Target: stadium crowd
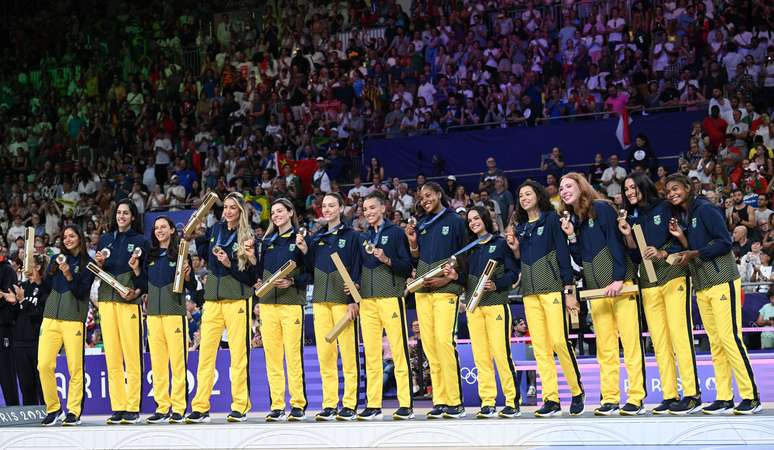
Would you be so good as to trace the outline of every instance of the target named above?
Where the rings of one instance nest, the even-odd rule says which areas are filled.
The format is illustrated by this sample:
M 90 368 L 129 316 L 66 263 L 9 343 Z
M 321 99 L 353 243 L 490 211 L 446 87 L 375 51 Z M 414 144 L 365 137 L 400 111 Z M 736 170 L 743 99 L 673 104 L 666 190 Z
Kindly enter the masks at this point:
M 774 7 L 764 2 L 718 1 L 520 1 L 413 1 L 407 10 L 394 1 L 295 1 L 271 2 L 247 14 L 223 14 L 215 10 L 219 2 L 170 1 L 145 7 L 129 2 L 64 2 L 37 15 L 2 25 L 8 47 L 2 57 L 0 85 L 0 224 L 6 257 L 18 270 L 25 226 L 36 227 L 36 253 L 57 254 L 61 228 L 72 221 L 85 227 L 93 254 L 116 200 L 129 197 L 141 211 L 194 208 L 207 192 L 243 191 L 251 202 L 252 223 L 260 235 L 268 220 L 269 201 L 286 196 L 304 213 L 311 228 L 320 216 L 321 193 L 337 191 L 347 194 L 346 216 L 358 227 L 363 228 L 362 197 L 381 188 L 391 199 L 390 219 L 401 223 L 414 213 L 416 187 L 425 182 L 423 174 L 408 183 L 386 174 L 377 159 L 360 163 L 364 139 L 447 131 L 456 126 L 537 126 L 549 118 L 588 113 L 643 113 L 660 106 L 707 111 L 707 117 L 687 132 L 678 170 L 690 176 L 707 196 L 724 205 L 745 281 L 769 280 L 774 249 L 774 216 L 769 206 L 773 186 L 774 126 L 770 120 L 774 96 Z M 631 150 L 619 156 L 604 148 L 587 171 L 593 184 L 619 203 L 622 179 L 630 170 L 646 170 L 660 182 L 675 167 L 660 166 L 645 136 L 638 136 Z M 483 203 L 497 213 L 500 231 L 510 222 L 515 200 L 506 173 L 489 157 L 480 183 L 471 190 L 449 175 L 446 186 L 455 210 Z M 556 181 L 565 169 L 560 149 L 555 149 L 543 160 L 541 179 L 556 196 Z M 188 306 L 193 335 L 200 313 L 194 301 Z M 299 161 L 314 167 L 304 178 L 293 172 Z M 205 273 L 204 261 L 194 261 L 196 273 Z

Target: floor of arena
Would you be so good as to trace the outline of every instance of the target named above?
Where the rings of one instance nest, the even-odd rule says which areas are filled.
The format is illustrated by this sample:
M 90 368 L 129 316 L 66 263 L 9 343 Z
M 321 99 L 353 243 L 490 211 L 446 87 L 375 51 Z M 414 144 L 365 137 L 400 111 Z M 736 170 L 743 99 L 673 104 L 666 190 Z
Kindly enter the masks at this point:
M 128 448 L 133 449 L 173 448 L 178 449 L 223 448 L 325 449 L 334 448 L 365 449 L 369 448 L 470 450 L 498 448 L 505 449 L 532 449 L 560 447 L 566 449 L 597 447 L 651 449 L 677 448 L 689 450 L 738 448 L 741 444 L 756 449 L 774 449 L 774 404 L 768 403 L 765 412 L 754 416 L 709 416 L 700 414 L 684 417 L 646 415 L 634 417 L 595 417 L 589 407 L 583 417 L 559 417 L 538 420 L 532 414 L 536 407 L 522 407 L 523 417 L 509 420 L 501 419 L 478 420 L 474 418 L 475 410 L 468 408 L 468 417 L 461 420 L 427 420 L 424 415 L 428 408 L 416 408 L 417 419 L 412 421 L 392 421 L 389 415 L 393 409 L 385 409 L 384 421 L 345 423 L 341 422 L 265 423 L 262 412 L 250 414 L 246 423 L 230 424 L 225 422 L 225 413 L 212 414 L 212 423 L 196 425 L 105 425 L 105 416 L 83 416 L 82 426 L 70 428 L 14 427 L 0 429 L 0 449 Z

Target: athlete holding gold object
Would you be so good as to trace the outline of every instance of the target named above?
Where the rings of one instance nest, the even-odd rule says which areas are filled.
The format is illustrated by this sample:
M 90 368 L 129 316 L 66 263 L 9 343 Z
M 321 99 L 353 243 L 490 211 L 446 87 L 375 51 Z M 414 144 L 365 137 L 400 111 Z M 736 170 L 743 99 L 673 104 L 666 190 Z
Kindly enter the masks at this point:
M 670 224 L 670 232 L 688 250 L 680 253 L 676 264 L 688 267 L 695 290 L 703 325 L 709 338 L 717 390 L 716 401 L 702 409 L 703 413 L 715 415 L 732 413 L 743 415 L 753 414 L 763 411 L 754 375 L 742 337 L 741 282 L 734 256 L 731 250 L 731 239 L 721 212 L 717 207 L 705 200 L 695 196 L 691 182 L 687 177 L 675 174 L 667 177 L 666 182 L 667 199 L 677 210 L 680 219 Z M 732 372 L 736 381 L 742 401 L 734 407 L 733 401 Z
M 151 243 L 145 267 L 141 267 L 139 259 L 130 259 L 130 266 L 136 275 L 144 271 L 147 275 L 147 288 L 148 296 L 146 306 L 149 350 L 152 369 L 153 393 L 154 400 L 157 406 L 154 414 L 145 419 L 147 423 L 182 423 L 188 406 L 187 360 L 188 356 L 188 334 L 184 293 L 173 293 L 174 280 L 178 261 L 179 240 L 175 224 L 168 217 L 162 216 L 154 221 Z M 184 276 L 189 290 L 195 290 L 195 283 L 190 276 L 191 266 L 190 258 L 185 254 Z M 170 394 L 170 367 L 172 375 L 171 392 Z
M 533 181 L 527 181 L 518 188 L 518 205 L 516 212 L 515 236 L 509 233 L 506 238 L 510 247 L 521 263 L 521 289 L 536 361 L 542 384 L 542 394 L 543 406 L 534 413 L 538 417 L 550 417 L 562 414 L 554 355 L 556 354 L 572 395 L 569 414 L 576 417 L 585 411 L 585 397 L 579 369 L 572 345 L 569 340 L 568 311 L 579 311 L 579 306 L 576 296 L 569 248 L 558 217 L 543 186 Z
M 644 352 L 641 329 L 640 308 L 636 294 L 619 294 L 624 284 L 632 285 L 635 277 L 634 266 L 627 254 L 617 224 L 617 214 L 611 202 L 601 199 L 599 195 L 582 175 L 572 172 L 562 176 L 560 183 L 560 194 L 563 209 L 574 215 L 573 220 L 561 219 L 562 230 L 567 234 L 573 258 L 578 262 L 582 262 L 585 287 L 591 289 L 604 289 L 606 297 L 590 301 L 595 334 L 597 359 L 600 366 L 601 406 L 595 409 L 595 415 L 640 415 L 645 413 L 644 400 L 646 393 Z M 626 404 L 620 408 L 620 361 L 619 336 L 624 350 L 624 359 L 629 381 Z
M 647 245 L 642 251 L 653 264 L 657 277 L 657 282 L 651 282 L 643 267 L 640 268 L 639 285 L 641 289 L 643 306 L 658 366 L 664 400 L 652 410 L 653 414 L 665 414 L 686 415 L 701 410 L 701 396 L 697 373 L 692 334 L 691 290 L 685 267 L 669 265 L 666 261 L 667 256 L 684 250 L 679 241 L 670 234 L 669 225 L 672 215 L 672 206 L 659 198 L 655 185 L 645 173 L 634 173 L 624 180 L 624 195 L 628 204 L 626 218 L 619 218 L 618 225 L 628 247 L 634 251 L 629 252 L 634 260 L 641 259 L 631 226 L 637 225 L 641 226 Z M 679 368 L 683 397 L 679 396 L 676 364 Z
M 331 259 L 332 253 L 337 253 L 355 281 L 360 278 L 361 263 L 359 234 L 342 221 L 344 201 L 338 193 L 330 193 L 323 196 L 322 213 L 327 225 L 312 236 L 306 239 L 297 234 L 296 244 L 303 253 L 306 267 L 314 273 L 313 307 L 315 339 L 323 389 L 322 411 L 315 416 L 316 421 L 330 421 L 335 420 L 348 421 L 355 420 L 357 413 L 360 364 L 358 329 L 356 321 L 359 309 L 346 288 L 342 276 Z M 333 342 L 327 342 L 324 336 L 344 317 L 348 317 L 351 321 Z M 338 410 L 339 398 L 339 379 L 337 365 L 337 356 L 340 351 L 344 381 L 344 392 L 341 398 L 342 408 Z
M 250 298 L 257 278 L 255 255 L 248 255 L 245 246 L 253 243 L 254 235 L 249 225 L 243 195 L 234 192 L 227 195 L 223 202 L 223 221 L 215 224 L 207 230 L 207 238 L 197 247 L 200 258 L 208 258 L 208 271 L 204 295 L 204 304 L 200 331 L 201 337 L 197 375 L 198 386 L 191 407 L 192 411 L 186 418 L 187 423 L 210 422 L 210 398 L 215 380 L 214 376 L 218 349 L 225 328 L 227 334 L 230 358 L 230 376 L 232 396 L 231 411 L 227 416 L 228 422 L 244 422 L 251 407 L 249 395 L 249 380 L 250 322 L 248 318 L 251 311 Z
M 428 419 L 447 418 L 460 418 L 465 416 L 460 375 L 460 367 L 456 346 L 455 335 L 459 311 L 459 299 L 464 281 L 460 276 L 450 274 L 448 260 L 463 247 L 467 233 L 465 221 L 448 207 L 448 200 L 438 183 L 428 182 L 419 191 L 422 206 L 427 214 L 413 227 L 410 223 L 405 229 L 412 257 L 417 259 L 416 275 L 420 277 L 440 265 L 446 265 L 443 275 L 425 279 L 422 286 L 415 295 L 417 312 L 423 348 L 430 366 L 433 395 L 433 407 L 427 415 Z
M 290 261 L 294 261 L 296 266 L 291 273 L 275 281 L 272 289 L 258 299 L 260 303 L 260 331 L 263 342 L 271 405 L 265 421 L 301 421 L 306 419 L 305 411 L 307 406 L 304 363 L 303 359 L 306 286 L 310 280 L 309 274 L 303 270 L 303 255 L 296 244 L 298 226 L 295 208 L 289 200 L 281 198 L 271 202 L 271 222 L 262 240 L 256 241 L 255 249 L 248 249 L 248 253 L 255 251 L 259 252 L 257 272 L 261 278 L 255 286 L 260 288 L 275 273 Z M 286 383 L 290 393 L 290 413 L 286 413 Z M 285 373 L 285 364 L 287 368 L 287 377 Z
M 128 261 L 133 258 L 140 262 L 140 267 L 144 267 L 146 256 L 135 253 L 138 249 L 144 253 L 148 246 L 147 241 L 141 231 L 141 219 L 134 203 L 126 198 L 118 202 L 114 212 L 114 219 L 111 232 L 103 234 L 98 245 L 99 250 L 94 257 L 95 263 L 129 290 L 124 297 L 105 281 L 100 283 L 98 294 L 100 323 L 103 338 L 108 380 L 110 402 L 113 413 L 107 420 L 107 424 L 133 424 L 138 422 L 142 396 L 143 352 L 143 327 L 141 299 L 142 287 L 147 286 L 146 273 L 142 271 L 137 276 L 132 270 Z
M 38 350 L 38 368 L 47 415 L 42 422 L 42 426 L 50 426 L 61 420 L 65 426 L 79 425 L 84 401 L 85 380 L 84 369 L 85 337 L 86 333 L 85 322 L 89 308 L 89 294 L 94 278 L 93 274 L 85 269 L 88 259 L 84 234 L 77 225 L 69 225 L 64 228 L 62 236 L 63 249 L 61 254 L 50 263 L 45 275 L 45 283 L 51 287 L 45 306 L 41 328 Z M 67 414 L 65 415 L 59 399 L 57 381 L 55 372 L 57 356 L 64 346 L 69 376 L 69 383 L 67 391 Z
M 505 240 L 495 234 L 492 218 L 487 208 L 480 206 L 473 206 L 467 213 L 468 227 L 474 239 L 479 242 L 468 254 L 466 299 L 472 296 L 488 262 L 493 260 L 497 265 L 491 277 L 483 286 L 483 294 L 474 309 L 467 311 L 468 327 L 470 334 L 473 355 L 478 374 L 478 390 L 481 401 L 481 408 L 476 417 L 481 419 L 494 417 L 511 418 L 521 415 L 519 406 L 520 398 L 510 347 L 510 341 L 512 326 L 512 317 L 509 305 L 508 294 L 518 275 L 518 267 L 515 259 Z M 505 406 L 498 412 L 496 406 L 497 388 L 495 374 L 495 363 L 505 399 Z

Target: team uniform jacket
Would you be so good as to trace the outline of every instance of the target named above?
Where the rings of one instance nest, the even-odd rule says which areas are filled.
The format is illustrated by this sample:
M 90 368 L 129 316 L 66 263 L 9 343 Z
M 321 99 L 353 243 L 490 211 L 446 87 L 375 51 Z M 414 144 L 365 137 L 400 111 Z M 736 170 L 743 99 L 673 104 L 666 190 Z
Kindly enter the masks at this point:
M 723 216 L 719 209 L 706 200 L 697 198 L 683 217 L 690 250 L 699 250 L 699 256 L 689 263 L 689 269 L 695 289 L 699 291 L 718 285 L 730 282 L 740 277 L 734 256 L 731 251 L 732 243 Z
M 255 248 L 260 250 L 259 262 L 257 271 L 263 281 L 267 281 L 271 275 L 277 271 L 288 261 L 292 260 L 296 262 L 296 267 L 286 278 L 293 278 L 293 285 L 286 289 L 273 288 L 265 295 L 259 299 L 261 304 L 287 304 L 304 305 L 306 301 L 306 287 L 311 280 L 308 272 L 304 270 L 304 256 L 296 246 L 296 231 L 292 229 L 281 235 L 275 234 L 263 240 L 256 240 Z
M 219 222 L 208 228 L 204 241 L 197 241 L 197 250 L 200 257 L 207 259 L 209 272 L 204 290 L 204 300 L 209 301 L 244 299 L 253 294 L 253 286 L 257 280 L 257 269 L 255 265 L 247 264 L 244 270 L 240 271 L 238 265 L 237 250 L 241 244 L 237 240 L 237 229 L 229 230 L 225 222 Z M 221 248 L 229 257 L 231 265 L 228 269 L 220 263 L 212 251 L 216 246 Z
M 495 260 L 498 264 L 491 279 L 495 285 L 497 291 L 491 292 L 485 292 L 477 306 L 487 306 L 508 304 L 508 294 L 518 275 L 519 268 L 511 250 L 504 238 L 494 235 L 491 239 L 474 247 L 469 253 L 467 263 L 467 277 L 466 296 L 470 297 L 475 290 L 476 285 L 484 270 L 489 259 Z
M 71 255 L 65 255 L 73 278 L 71 282 L 67 280 L 59 269 L 55 260 L 50 263 L 44 282 L 45 288 L 50 290 L 42 317 L 56 320 L 85 322 L 89 308 L 89 297 L 91 286 L 94 280 L 94 274 L 85 268 L 80 266 L 79 259 Z M 57 268 L 52 274 L 53 267 Z
M 408 242 L 404 232 L 400 227 L 385 220 L 381 232 L 371 228 L 363 234 L 361 250 L 362 266 L 360 281 L 360 294 L 365 298 L 403 297 L 405 289 L 406 279 L 410 276 L 412 268 Z M 391 261 L 391 266 L 384 265 L 374 256 L 365 252 L 365 244 L 375 240 L 374 247 L 383 249 L 385 254 Z
M 639 224 L 642 228 L 647 245 L 666 251 L 670 254 L 677 253 L 683 250 L 678 241 L 669 232 L 669 221 L 673 217 L 671 205 L 664 201 L 659 201 L 649 209 L 636 207 L 627 215 L 627 221 L 632 225 Z M 670 280 L 688 275 L 684 267 L 669 265 L 665 259 L 652 259 L 658 282 L 650 283 L 645 269 L 641 267 L 639 275 L 639 285 L 642 289 L 663 285 Z M 638 248 L 629 250 L 629 255 L 634 262 L 641 263 L 641 256 Z
M 464 247 L 467 234 L 467 226 L 464 220 L 453 211 L 446 207 L 438 219 L 428 225 L 435 214 L 426 215 L 419 220 L 416 229 L 419 248 L 419 256 L 416 268 L 416 276 L 420 277 L 437 266 L 446 263 L 449 257 Z M 435 290 L 428 288 L 420 288 L 417 293 L 449 293 L 460 294 L 465 281 L 461 274 L 455 281 Z
M 313 302 L 354 303 L 353 299 L 344 293 L 344 287 L 343 280 L 330 257 L 332 253 L 337 252 L 353 280 L 359 280 L 361 275 L 361 248 L 362 242 L 360 234 L 347 225 L 342 223 L 333 233 L 328 234 L 328 229 L 324 228 L 307 238 L 308 250 L 304 258 L 306 267 L 314 273 L 314 281 Z
M 148 258 L 147 266 L 143 270 L 147 275 L 148 284 L 147 287 L 148 298 L 147 303 L 147 315 L 186 315 L 185 302 L 185 293 L 173 293 L 174 279 L 177 268 L 177 258 L 170 258 L 166 249 L 161 249 L 159 255 L 155 258 Z M 191 290 L 195 290 L 195 281 L 189 281 L 185 283 L 185 288 Z M 188 266 L 192 268 L 192 262 L 189 256 Z
M 521 265 L 521 290 L 523 295 L 535 295 L 562 291 L 564 286 L 573 284 L 573 274 L 570 256 L 570 251 L 565 233 L 561 230 L 559 217 L 554 211 L 542 212 L 537 221 L 517 224 L 516 233 L 518 239 Z
M 145 236 L 131 229 L 125 232 L 116 231 L 103 234 L 99 241 L 98 250 L 105 248 L 111 249 L 111 256 L 105 260 L 102 269 L 111 274 L 119 282 L 130 289 L 137 288 L 143 289 L 147 284 L 147 276 L 143 270 L 139 277 L 135 277 L 132 270 L 129 266 L 128 262 L 135 248 L 142 248 L 143 253 L 140 259 L 140 266 L 145 267 L 149 245 Z M 130 302 L 126 302 L 116 291 L 105 282 L 101 282 L 99 288 L 98 301 L 114 301 L 132 304 L 140 304 L 142 300 L 141 296 Z
M 626 281 L 633 280 L 635 276 L 634 265 L 625 251 L 625 247 L 618 229 L 616 211 L 607 201 L 595 200 L 592 206 L 596 214 L 596 218 L 589 217 L 580 224 L 574 225 L 578 241 L 570 246 L 571 253 L 576 262 L 582 261 L 584 278 L 587 289 L 604 288 L 614 281 Z

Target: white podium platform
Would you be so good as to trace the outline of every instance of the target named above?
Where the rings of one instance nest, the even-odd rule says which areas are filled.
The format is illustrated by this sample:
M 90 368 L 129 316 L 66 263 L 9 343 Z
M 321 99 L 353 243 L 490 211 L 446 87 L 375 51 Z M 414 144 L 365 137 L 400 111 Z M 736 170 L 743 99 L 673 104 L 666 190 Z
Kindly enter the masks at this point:
M 0 449 L 55 449 L 59 450 L 87 448 L 112 449 L 198 449 L 202 448 L 225 449 L 366 448 L 503 447 L 558 446 L 632 446 L 636 445 L 703 446 L 743 445 L 774 446 L 774 413 L 751 416 L 719 416 L 695 415 L 690 417 L 658 416 L 618 417 L 594 417 L 589 411 L 582 417 L 561 417 L 539 420 L 526 411 L 523 417 L 509 420 L 501 419 L 426 420 L 422 417 L 412 421 L 346 422 L 264 423 L 261 416 L 253 415 L 246 423 L 226 424 L 223 414 L 216 414 L 211 424 L 187 425 L 156 425 L 106 426 L 103 417 L 85 417 L 81 426 L 71 428 L 53 427 L 49 428 L 35 427 L 0 428 Z

